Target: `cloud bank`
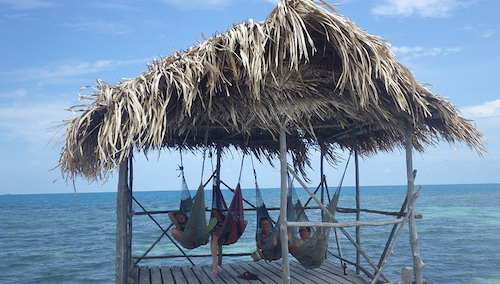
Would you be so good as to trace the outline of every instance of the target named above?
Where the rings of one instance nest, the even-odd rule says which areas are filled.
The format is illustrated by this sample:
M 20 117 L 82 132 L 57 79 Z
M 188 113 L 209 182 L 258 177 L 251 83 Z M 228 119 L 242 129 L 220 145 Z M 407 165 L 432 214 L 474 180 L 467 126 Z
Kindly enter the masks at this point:
M 142 59 L 120 60 L 97 60 L 93 62 L 72 60 L 66 60 L 63 62 L 53 63 L 43 66 L 13 70 L 4 73 L 0 73 L 4 78 L 4 80 L 15 81 L 25 81 L 36 82 L 39 84 L 60 84 L 63 82 L 71 82 L 67 80 L 91 74 L 99 74 L 101 73 L 120 69 L 130 65 L 141 64 L 146 65 L 145 62 L 151 61 L 151 58 L 140 58 Z
M 235 2 L 232 0 L 192 0 L 188 1 L 184 0 L 158 0 L 161 2 L 172 5 L 176 7 L 181 10 L 221 10 L 231 5 L 232 2 Z
M 471 106 L 465 107 L 461 109 L 461 112 L 464 117 L 472 118 L 477 117 L 499 117 L 500 115 L 500 99 L 492 101 L 486 102 L 480 105 Z
M 18 10 L 29 9 L 35 9 L 56 6 L 56 5 L 57 4 L 52 1 L 40 0 L 0 0 L 0 5 L 4 5 L 9 8 Z
M 466 7 L 476 2 L 477 1 L 439 0 L 380 0 L 379 2 L 371 11 L 374 15 L 406 17 L 412 16 L 429 17 L 446 17 L 450 15 L 452 11 L 461 8 Z
M 64 120 L 70 118 L 70 113 L 62 110 L 68 109 L 69 102 L 58 101 L 58 102 L 39 104 L 28 104 L 9 106 L 0 106 L 0 138 L 7 140 L 27 141 L 33 148 L 43 148 L 49 143 L 56 133 L 53 129 Z
M 398 57 L 398 56 L 403 60 L 407 60 L 422 57 L 445 56 L 454 53 L 460 52 L 463 49 L 459 47 L 421 47 L 419 46 L 415 47 L 403 46 L 397 47 L 399 46 L 394 46 L 390 48 L 393 53 Z

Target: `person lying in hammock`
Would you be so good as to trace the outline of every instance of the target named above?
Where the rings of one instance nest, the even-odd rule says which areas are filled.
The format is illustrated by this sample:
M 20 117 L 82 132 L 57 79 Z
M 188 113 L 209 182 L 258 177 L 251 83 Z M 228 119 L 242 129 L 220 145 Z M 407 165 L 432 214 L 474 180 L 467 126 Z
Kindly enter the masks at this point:
M 319 234 L 317 238 L 311 238 L 311 228 L 309 227 L 300 227 L 299 229 L 300 239 L 295 240 L 294 242 L 290 242 L 289 245 L 289 251 L 292 253 L 298 249 L 304 247 L 309 249 L 304 251 L 307 253 L 308 251 L 311 255 L 315 253 L 316 245 L 320 245 L 317 241 L 322 238 Z
M 310 269 L 318 267 L 322 264 L 325 256 L 325 251 L 327 244 L 322 240 L 323 238 L 321 232 L 322 228 L 316 228 L 320 231 L 316 236 L 311 238 L 311 227 L 300 227 L 299 230 L 300 235 L 300 239 L 298 239 L 293 242 L 289 243 L 289 250 L 292 255 L 306 268 Z
M 264 250 L 264 246 L 270 237 L 271 236 L 270 227 L 270 221 L 268 217 L 262 217 L 259 222 L 259 227 L 260 227 L 262 231 L 261 233 L 257 235 L 257 246 L 260 250 Z
M 212 209 L 212 213 L 211 214 L 212 218 L 216 218 L 217 219 L 217 223 L 214 227 L 214 228 L 210 230 L 211 237 L 211 241 L 210 246 L 213 265 L 212 273 L 214 274 L 218 274 L 217 258 L 218 244 L 220 231 L 225 220 L 225 216 L 220 209 Z M 248 222 L 244 220 L 244 226 L 245 228 Z
M 167 213 L 170 219 L 175 226 L 175 228 L 171 228 L 171 232 L 172 235 L 178 242 L 182 236 L 183 233 L 188 219 L 187 215 L 180 211 L 171 211 Z

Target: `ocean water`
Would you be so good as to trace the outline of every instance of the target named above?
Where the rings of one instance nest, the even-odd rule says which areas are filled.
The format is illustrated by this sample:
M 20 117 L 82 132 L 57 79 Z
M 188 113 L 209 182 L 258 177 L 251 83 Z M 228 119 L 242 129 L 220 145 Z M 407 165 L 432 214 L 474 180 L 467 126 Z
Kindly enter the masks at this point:
M 80 193 L 77 198 L 72 194 L 8 195 L 0 196 L 0 283 L 114 283 L 114 270 L 116 193 Z M 500 283 L 500 184 L 479 184 L 475 185 L 425 185 L 416 203 L 416 213 L 424 216 L 416 222 L 422 259 L 425 264 L 423 275 L 431 283 Z M 399 211 L 406 192 L 406 186 L 361 187 L 361 208 L 374 210 Z M 133 217 L 133 256 L 140 256 L 161 234 L 160 229 L 147 215 Z M 394 282 L 399 280 L 402 267 L 413 265 L 407 224 L 398 239 L 394 251 L 384 271 L 385 275 Z M 361 239 L 362 247 L 373 262 L 378 263 L 392 226 L 361 227 Z M 180 191 L 136 192 L 133 197 L 148 210 L 174 210 L 179 207 Z M 238 253 L 251 252 L 255 249 L 254 238 L 256 223 L 255 211 L 247 211 L 245 217 L 249 224 L 241 239 L 235 244 L 224 248 L 224 253 Z M 148 255 L 174 255 L 180 252 L 165 236 Z M 343 187 L 338 207 L 353 208 L 355 203 L 353 187 Z M 184 258 L 144 260 L 139 265 L 190 265 Z M 279 206 L 279 189 L 261 189 L 267 207 Z M 355 251 L 345 236 L 339 231 L 342 252 L 345 258 L 355 262 Z M 363 212 L 362 220 L 385 220 L 393 217 Z M 255 190 L 243 189 L 243 195 L 250 203 L 255 204 Z M 252 261 L 250 256 L 224 258 L 224 260 L 239 263 Z M 167 215 L 152 215 L 165 229 L 169 224 Z M 336 213 L 339 221 L 351 221 L 355 219 L 355 215 Z M 328 249 L 337 253 L 337 246 L 332 232 Z M 194 264 L 210 264 L 210 258 L 193 258 Z M 208 245 L 188 253 L 209 254 Z M 211 191 L 206 191 L 206 205 L 210 206 Z M 306 199 L 306 193 L 297 189 L 303 203 Z M 230 203 L 231 193 L 225 190 L 226 203 Z M 354 238 L 354 228 L 347 228 L 347 232 Z M 307 213 L 311 220 L 315 218 L 315 212 Z M 272 211 L 271 216 L 276 218 L 279 211 Z M 134 210 L 141 211 L 140 207 L 134 203 Z M 332 255 L 329 260 L 339 263 Z M 363 265 L 373 272 L 364 260 Z

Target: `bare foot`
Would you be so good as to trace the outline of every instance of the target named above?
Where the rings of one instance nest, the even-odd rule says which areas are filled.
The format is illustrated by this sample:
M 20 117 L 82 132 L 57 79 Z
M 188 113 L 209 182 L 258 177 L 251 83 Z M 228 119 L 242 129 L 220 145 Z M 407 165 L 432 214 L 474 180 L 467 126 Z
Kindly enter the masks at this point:
M 213 265 L 212 273 L 216 275 L 218 274 L 218 268 L 216 264 L 214 267 Z

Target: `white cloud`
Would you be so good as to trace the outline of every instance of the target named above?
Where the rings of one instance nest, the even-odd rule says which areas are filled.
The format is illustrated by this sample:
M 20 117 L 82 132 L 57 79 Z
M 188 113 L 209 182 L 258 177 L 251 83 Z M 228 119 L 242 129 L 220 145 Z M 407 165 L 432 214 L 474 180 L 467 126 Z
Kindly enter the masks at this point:
M 107 71 L 111 71 L 126 66 L 140 63 L 146 66 L 146 63 L 152 59 L 143 59 L 137 59 L 121 61 L 107 60 L 98 60 L 94 62 L 86 62 L 70 60 L 57 64 L 52 64 L 45 66 L 26 69 L 11 70 L 2 74 L 4 78 L 15 77 L 11 80 L 38 82 L 44 84 L 51 84 L 64 82 L 65 80 L 89 74 L 95 74 Z
M 403 46 L 399 47 L 394 45 L 391 49 L 396 56 L 400 56 L 402 60 L 407 60 L 419 57 L 426 56 L 445 56 L 453 53 L 457 53 L 463 50 L 459 47 L 447 48 L 449 47 L 413 47 Z
M 474 1 L 441 0 L 380 0 L 376 7 L 371 10 L 373 14 L 385 16 L 401 16 L 406 17 L 416 15 L 422 17 L 445 17 L 450 15 L 451 11 L 464 7 L 476 2 Z
M 500 116 L 500 99 L 492 101 L 486 102 L 481 105 L 471 106 L 461 108 L 461 114 L 465 117 L 469 118 L 480 117 L 496 117 Z
M 482 38 L 488 38 L 492 36 L 496 33 L 497 29 L 487 25 L 482 24 L 477 26 L 468 25 L 462 28 L 462 30 L 470 32 L 472 32 L 478 35 Z
M 125 11 L 139 11 L 139 7 L 132 5 L 135 3 L 131 2 L 119 1 L 121 2 L 89 2 L 81 3 L 93 9 L 109 9 L 114 11 L 118 10 Z
M 0 106 L 0 136 L 2 140 L 13 140 L 22 141 L 30 143 L 33 148 L 43 148 L 49 143 L 56 133 L 53 129 L 57 124 L 70 117 L 70 113 L 63 110 L 69 108 L 69 102 L 59 102 L 36 104 L 27 105 L 27 104 L 8 106 Z
M 190 1 L 182 0 L 157 0 L 158 1 L 170 5 L 174 6 L 179 9 L 184 11 L 189 10 L 222 10 L 234 4 L 238 5 L 239 0 L 188 0 Z M 282 0 L 243 0 L 248 1 L 255 2 L 255 6 L 256 5 L 262 4 L 258 2 L 267 2 L 276 5 Z
M 221 10 L 229 6 L 234 0 L 192 0 L 188 1 L 184 0 L 158 0 L 161 2 L 173 5 L 182 10 Z
M 101 20 L 91 19 L 83 19 L 73 23 L 67 23 L 64 25 L 78 30 L 89 31 L 96 34 L 104 34 L 108 33 L 111 34 L 126 35 L 135 30 L 128 27 L 124 24 L 119 23 L 115 22 L 109 22 Z
M 116 63 L 111 60 L 99 60 L 95 62 L 68 62 L 63 64 L 46 66 L 39 68 L 34 68 L 27 70 L 20 71 L 21 74 L 25 74 L 26 79 L 39 79 L 45 81 L 52 79 L 58 81 L 62 78 L 66 78 L 73 77 L 81 75 L 89 74 L 112 70 Z
M 27 93 L 26 89 L 22 88 L 21 88 L 17 90 L 9 93 L 0 93 L 0 98 L 22 98 L 26 97 Z
M 35 9 L 48 7 L 53 6 L 56 4 L 52 1 L 40 0 L 0 0 L 0 5 L 10 6 L 10 8 L 17 9 Z

